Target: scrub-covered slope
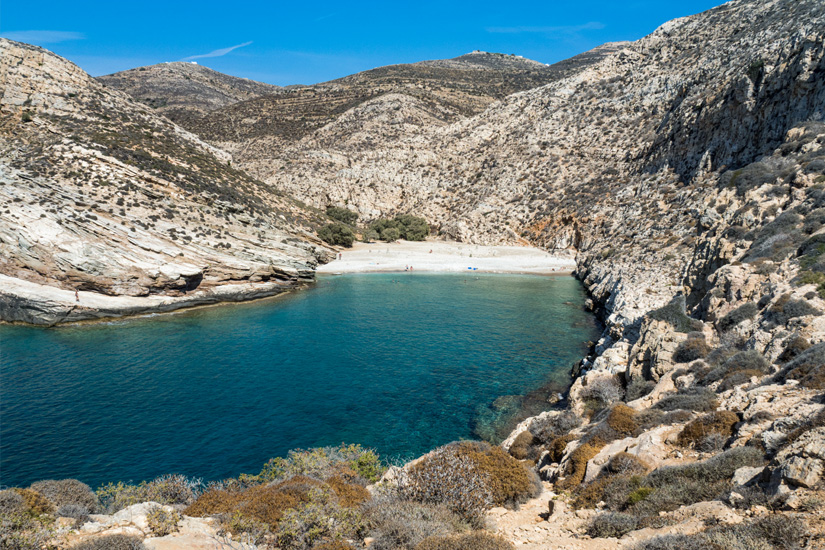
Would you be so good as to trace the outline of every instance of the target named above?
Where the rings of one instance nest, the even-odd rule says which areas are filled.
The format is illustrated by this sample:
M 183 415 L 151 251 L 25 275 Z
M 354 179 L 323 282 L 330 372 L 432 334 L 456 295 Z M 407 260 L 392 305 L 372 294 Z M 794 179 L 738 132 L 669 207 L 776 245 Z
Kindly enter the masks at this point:
M 318 214 L 267 188 L 244 173 L 234 169 L 227 154 L 207 144 L 119 92 L 110 91 L 68 61 L 40 48 L 0 39 L 0 81 L 2 85 L 0 171 L 0 310 L 2 319 L 49 323 L 156 309 L 171 309 L 182 305 L 271 294 L 309 278 L 324 249 L 314 245 L 313 230 Z M 73 290 L 90 291 L 119 300 L 76 302 Z M 226 287 L 232 283 L 243 283 L 243 287 Z

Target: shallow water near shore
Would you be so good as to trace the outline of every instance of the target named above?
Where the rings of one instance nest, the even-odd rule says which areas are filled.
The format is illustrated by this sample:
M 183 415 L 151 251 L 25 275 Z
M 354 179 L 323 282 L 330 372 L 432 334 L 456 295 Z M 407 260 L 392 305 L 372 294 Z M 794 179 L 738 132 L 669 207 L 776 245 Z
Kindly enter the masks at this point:
M 323 276 L 311 288 L 272 300 L 120 321 L 49 329 L 0 325 L 0 485 L 21 487 L 39 479 L 75 477 L 95 487 L 110 481 L 147 480 L 165 473 L 181 473 L 210 480 L 259 471 L 265 460 L 295 449 L 352 442 L 375 448 L 384 458 L 411 457 L 453 440 L 473 437 L 487 417 L 502 421 L 497 414 L 485 414 L 501 396 L 522 396 L 546 386 L 568 384 L 571 364 L 586 352 L 586 343 L 599 335 L 593 317 L 582 310 L 584 291 L 573 277 L 396 273 Z

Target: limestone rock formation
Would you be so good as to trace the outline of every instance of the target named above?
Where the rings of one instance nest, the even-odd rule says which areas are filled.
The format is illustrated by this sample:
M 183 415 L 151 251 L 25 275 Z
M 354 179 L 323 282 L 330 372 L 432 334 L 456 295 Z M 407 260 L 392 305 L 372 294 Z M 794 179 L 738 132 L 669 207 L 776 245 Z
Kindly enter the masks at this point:
M 0 43 L 0 132 L 3 138 L 0 150 L 0 275 L 10 278 L 0 289 L 0 314 L 3 320 L 47 323 L 100 317 L 90 302 L 75 300 L 74 291 L 92 291 L 100 295 L 133 298 L 129 306 L 108 308 L 111 316 L 150 309 L 156 298 L 189 298 L 169 301 L 167 309 L 222 300 L 220 293 L 239 298 L 275 294 L 312 279 L 314 266 L 329 253 L 313 235 L 321 217 L 283 195 L 274 194 L 246 174 L 231 168 L 228 155 L 118 92 L 108 90 L 71 63 L 42 49 L 2 39 Z M 235 283 L 249 285 L 227 292 L 226 285 Z M 25 295 L 36 298 L 35 306 Z M 27 287 L 24 295 L 15 291 Z

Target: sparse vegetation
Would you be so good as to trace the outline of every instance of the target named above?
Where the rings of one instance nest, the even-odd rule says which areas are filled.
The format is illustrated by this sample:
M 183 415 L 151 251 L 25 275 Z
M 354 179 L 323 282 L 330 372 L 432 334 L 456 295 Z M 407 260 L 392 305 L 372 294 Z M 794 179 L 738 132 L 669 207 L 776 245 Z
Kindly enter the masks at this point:
M 745 320 L 750 319 L 756 316 L 759 310 L 756 304 L 752 302 L 747 302 L 725 315 L 717 324 L 720 331 L 725 331 L 729 330 Z

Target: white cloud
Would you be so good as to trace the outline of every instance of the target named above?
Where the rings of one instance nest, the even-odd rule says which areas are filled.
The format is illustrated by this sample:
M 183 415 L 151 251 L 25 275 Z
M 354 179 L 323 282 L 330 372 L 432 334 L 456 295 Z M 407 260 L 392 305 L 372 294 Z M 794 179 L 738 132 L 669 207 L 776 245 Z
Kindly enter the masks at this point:
M 527 33 L 554 34 L 574 34 L 588 30 L 597 30 L 604 29 L 605 25 L 600 22 L 589 22 L 581 25 L 553 26 L 527 26 L 505 27 L 489 27 L 485 30 L 490 33 L 504 33 L 508 34 Z
M 43 44 L 50 44 L 74 40 L 80 40 L 85 39 L 85 35 L 82 33 L 70 31 L 38 30 L 26 30 L 24 31 L 13 31 L 0 33 L 0 36 L 11 40 L 38 45 Z
M 180 61 L 189 61 L 197 59 L 205 58 L 218 57 L 223 56 L 238 48 L 244 47 L 249 45 L 253 43 L 252 40 L 244 43 L 237 45 L 225 48 L 218 49 L 208 53 L 190 56 L 183 59 Z

